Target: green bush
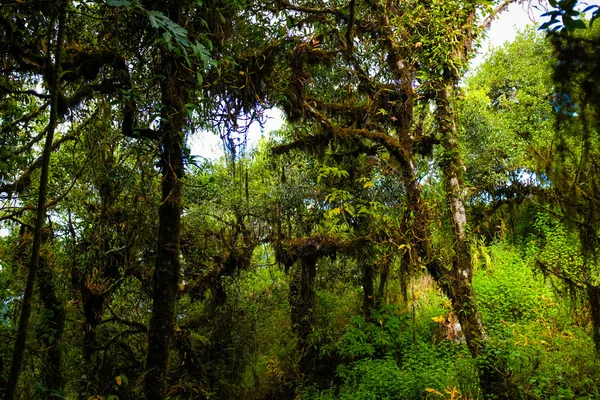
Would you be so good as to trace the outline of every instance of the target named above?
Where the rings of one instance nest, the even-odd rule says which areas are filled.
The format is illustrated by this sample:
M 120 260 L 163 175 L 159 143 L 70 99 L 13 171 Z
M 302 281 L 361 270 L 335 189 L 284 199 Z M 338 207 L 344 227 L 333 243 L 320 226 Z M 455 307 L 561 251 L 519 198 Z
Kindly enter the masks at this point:
M 411 327 L 411 314 L 401 310 L 399 306 L 388 306 L 372 314 L 373 322 L 369 322 L 360 316 L 355 317 L 335 346 L 342 360 L 337 369 L 338 382 L 330 389 L 320 391 L 313 388 L 306 388 L 302 393 L 302 399 L 338 399 L 342 400 L 357 399 L 419 399 L 424 397 L 427 389 L 432 389 L 441 392 L 448 388 L 463 386 L 468 390 L 477 390 L 477 381 L 473 364 L 464 347 L 449 342 L 433 345 L 431 336 L 421 336 L 420 332 L 430 332 L 431 318 L 415 318 L 415 323 L 424 326 Z M 437 305 L 422 311 L 428 315 L 438 315 L 440 311 Z
M 479 268 L 474 275 L 473 284 L 479 309 L 484 323 L 491 328 L 502 322 L 506 323 L 532 321 L 542 314 L 547 311 L 545 306 L 544 299 L 552 297 L 552 293 L 540 277 L 536 277 L 518 253 L 501 245 L 495 245 L 488 248 L 492 263 L 485 268 Z
M 534 274 L 536 260 L 541 256 L 557 260 L 557 255 L 528 246 L 529 257 L 521 257 L 515 249 L 499 244 L 487 247 L 491 262 L 486 262 L 486 267 L 476 271 L 473 282 L 478 304 L 482 317 L 490 335 L 489 357 L 504 376 L 506 395 L 516 399 L 544 399 L 599 398 L 600 365 L 594 356 L 594 348 L 590 336 L 591 326 L 582 326 L 580 320 L 576 321 L 573 316 L 573 307 L 578 306 L 568 297 L 561 297 L 552 285 L 552 279 Z M 560 232 L 555 231 L 546 238 L 546 243 L 561 243 Z
M 354 363 L 351 368 L 342 368 L 338 369 L 338 374 L 344 379 L 344 383 L 340 390 L 339 399 L 374 400 L 380 399 L 385 400 L 402 399 L 401 393 L 403 390 L 403 377 L 395 359 L 388 357 L 380 360 L 366 359 Z

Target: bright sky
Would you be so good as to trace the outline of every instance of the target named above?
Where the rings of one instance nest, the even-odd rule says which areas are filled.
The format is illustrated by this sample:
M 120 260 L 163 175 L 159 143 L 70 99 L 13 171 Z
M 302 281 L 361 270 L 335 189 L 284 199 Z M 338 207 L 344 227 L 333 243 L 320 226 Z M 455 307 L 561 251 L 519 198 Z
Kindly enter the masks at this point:
M 195 155 L 215 161 L 224 155 L 223 146 L 222 142 L 218 135 L 206 131 L 202 131 L 189 138 L 190 147 L 192 155 Z M 248 132 L 247 143 L 247 149 L 249 150 L 255 147 L 258 142 L 263 135 L 267 135 L 271 132 L 280 129 L 283 124 L 284 116 L 284 112 L 276 108 L 265 111 L 266 122 L 263 130 L 257 122 L 251 125 Z
M 490 49 L 501 46 L 506 42 L 514 40 L 518 32 L 522 30 L 528 25 L 535 22 L 546 21 L 548 17 L 540 18 L 541 14 L 546 12 L 544 0 L 530 0 L 521 5 L 514 3 L 509 6 L 508 10 L 498 16 L 492 24 L 487 36 L 479 51 L 478 56 L 471 62 L 471 69 L 483 62 Z M 217 136 L 207 132 L 200 132 L 190 139 L 192 154 L 211 159 L 216 160 L 224 154 L 221 141 Z M 262 135 L 268 135 L 271 131 L 279 129 L 283 124 L 283 112 L 277 109 L 267 111 L 265 115 L 269 118 L 263 129 L 255 122 L 248 132 L 248 150 L 255 146 Z M 600 0 L 589 0 L 585 3 L 591 5 L 600 5 Z
M 514 3 L 509 6 L 508 10 L 498 16 L 491 26 L 487 34 L 486 38 L 478 52 L 478 56 L 471 62 L 471 69 L 480 64 L 485 60 L 485 56 L 492 48 L 501 46 L 506 42 L 514 41 L 518 32 L 529 25 L 540 21 L 540 15 L 547 11 L 541 6 L 537 5 L 537 2 L 533 1 L 531 6 L 518 4 Z
M 487 38 L 480 48 L 478 56 L 471 63 L 472 68 L 482 63 L 490 49 L 501 46 L 508 41 L 513 41 L 516 37 L 517 33 L 532 23 L 542 23 L 548 21 L 550 17 L 540 17 L 547 11 L 546 6 L 547 2 L 543 0 L 525 0 L 525 4 L 518 4 L 514 3 L 509 6 L 508 10 L 498 16 L 488 32 Z M 580 8 L 584 8 L 588 5 L 600 5 L 600 0 L 588 0 L 581 2 Z

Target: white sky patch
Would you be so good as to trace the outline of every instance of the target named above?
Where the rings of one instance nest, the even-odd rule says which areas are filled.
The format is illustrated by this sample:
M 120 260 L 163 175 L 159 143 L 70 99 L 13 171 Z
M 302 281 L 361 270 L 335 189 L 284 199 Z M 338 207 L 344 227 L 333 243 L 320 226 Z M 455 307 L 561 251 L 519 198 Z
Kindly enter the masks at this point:
M 530 7 L 525 4 L 522 5 L 514 3 L 509 6 L 508 10 L 499 15 L 492 24 L 488 32 L 487 37 L 480 50 L 480 55 L 484 55 L 491 49 L 495 47 L 502 46 L 504 43 L 513 41 L 516 37 L 518 32 L 522 30 L 529 25 L 548 19 L 550 17 L 540 17 L 547 11 L 541 6 L 534 5 Z
M 212 161 L 216 161 L 224 155 L 223 146 L 221 139 L 218 135 L 207 131 L 202 131 L 189 138 L 189 144 L 192 155 L 203 157 Z M 284 122 L 284 114 L 282 110 L 275 108 L 265 111 L 266 122 L 263 125 L 263 130 L 258 122 L 253 122 L 248 129 L 247 138 L 247 150 L 249 151 L 255 148 L 261 137 L 266 136 L 271 132 L 280 129 Z
M 478 54 L 471 62 L 470 69 L 472 71 L 484 61 L 492 49 L 502 46 L 507 42 L 512 42 L 520 31 L 524 30 L 527 26 L 535 23 L 540 24 L 550 20 L 549 16 L 541 17 L 547 11 L 544 5 L 539 5 L 537 1 L 532 1 L 531 7 L 527 3 L 521 4 L 514 3 L 509 6 L 507 10 L 499 15 L 492 24 L 487 34 L 486 38 L 479 49 Z M 589 0 L 582 3 L 589 5 L 600 5 L 600 0 Z M 587 19 L 591 17 L 591 12 L 587 15 Z M 583 10 L 586 6 L 579 5 Z

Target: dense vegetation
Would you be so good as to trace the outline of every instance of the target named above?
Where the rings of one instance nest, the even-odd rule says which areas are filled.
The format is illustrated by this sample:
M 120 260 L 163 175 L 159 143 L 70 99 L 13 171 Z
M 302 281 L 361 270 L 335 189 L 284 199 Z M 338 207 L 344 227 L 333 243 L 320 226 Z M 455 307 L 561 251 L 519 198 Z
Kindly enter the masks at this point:
M 4 399 L 355 399 L 600 398 L 600 273 L 596 249 L 600 236 L 600 114 L 600 27 L 579 18 L 576 1 L 556 1 L 542 32 L 527 29 L 512 43 L 493 51 L 475 72 L 466 69 L 487 27 L 512 1 L 318 1 L 182 0 L 30 1 L 0 2 L 0 366 L 0 396 Z M 244 137 L 252 124 L 263 124 L 266 109 L 283 109 L 287 118 L 282 128 L 247 150 Z M 195 156 L 189 140 L 200 131 L 209 131 L 222 137 L 226 155 L 217 161 Z

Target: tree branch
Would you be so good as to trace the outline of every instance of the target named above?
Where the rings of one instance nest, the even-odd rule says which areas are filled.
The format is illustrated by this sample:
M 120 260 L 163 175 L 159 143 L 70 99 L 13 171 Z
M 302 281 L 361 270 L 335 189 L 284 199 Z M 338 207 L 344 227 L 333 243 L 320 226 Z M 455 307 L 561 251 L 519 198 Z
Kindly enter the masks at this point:
M 280 6 L 288 10 L 306 13 L 313 14 L 328 14 L 336 16 L 345 20 L 346 16 L 341 10 L 329 8 L 316 8 L 301 6 L 294 5 L 285 0 L 278 1 Z
M 522 0 L 505 0 L 505 1 L 496 7 L 492 12 L 483 22 L 480 26 L 480 29 L 484 30 L 488 30 L 490 27 L 492 23 L 497 16 L 499 14 L 503 12 L 507 9 L 509 5 L 517 1 L 522 2 Z
M 371 131 L 366 129 L 350 128 L 343 128 L 333 123 L 326 117 L 311 106 L 307 104 L 306 108 L 315 118 L 319 122 L 328 128 L 336 136 L 342 138 L 347 139 L 353 136 L 363 138 L 379 144 L 386 148 L 402 165 L 405 165 L 407 161 L 404 152 L 403 146 L 395 139 L 386 133 L 378 131 Z
M 48 107 L 49 103 L 47 102 L 40 107 L 34 110 L 29 113 L 24 115 L 17 119 L 11 122 L 10 124 L 6 125 L 1 129 L 0 133 L 4 134 L 17 125 L 24 122 L 27 122 L 36 117 L 47 107 Z
M 0 193 L 5 193 L 9 195 L 13 193 L 23 193 L 21 192 L 30 186 L 31 182 L 31 176 L 34 171 L 40 167 L 42 160 L 42 156 L 40 156 L 31 163 L 31 164 L 19 178 L 12 183 L 0 185 Z M 97 115 L 98 111 L 96 110 L 93 115 L 80 124 L 77 128 L 55 141 L 52 145 L 51 151 L 56 151 L 64 142 L 75 140 L 80 134 L 82 129 L 86 127 Z M 32 142 L 30 146 L 34 146 Z
M 47 94 L 40 93 L 32 89 L 26 90 L 11 90 L 6 88 L 2 91 L 8 94 L 15 94 L 32 95 L 38 98 L 45 99 L 50 99 L 51 95 Z
M 346 45 L 349 52 L 352 52 L 353 48 L 353 29 L 355 21 L 355 10 L 356 0 L 350 0 L 349 7 L 349 16 L 348 25 L 346 33 Z

